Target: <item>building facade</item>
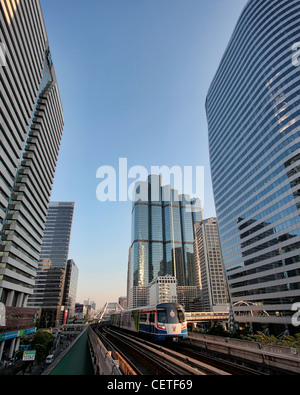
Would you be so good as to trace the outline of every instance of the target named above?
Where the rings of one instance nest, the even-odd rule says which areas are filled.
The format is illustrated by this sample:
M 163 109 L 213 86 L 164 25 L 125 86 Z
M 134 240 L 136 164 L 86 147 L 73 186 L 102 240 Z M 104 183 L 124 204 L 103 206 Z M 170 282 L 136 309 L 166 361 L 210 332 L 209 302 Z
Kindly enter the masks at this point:
M 64 323 L 74 312 L 78 278 L 78 269 L 73 260 L 68 260 L 69 249 L 74 211 L 75 204 L 72 202 L 51 202 L 49 205 L 42 244 L 36 282 L 33 290 L 33 294 L 29 297 L 28 306 L 40 309 L 40 320 L 41 324 L 45 322 L 44 316 L 51 317 L 51 326 L 57 326 Z M 49 318 L 46 319 L 49 325 Z M 55 278 L 59 280 L 55 283 Z
M 240 18 L 208 92 L 206 104 L 212 178 L 223 256 L 235 319 L 259 326 L 268 326 L 280 330 L 291 326 L 293 303 L 300 303 L 300 172 L 300 69 L 294 59 L 293 45 L 300 41 L 300 0 L 249 0 Z
M 27 308 L 28 298 L 33 292 L 44 228 L 64 123 L 62 105 L 41 8 L 39 0 L 21 0 L 15 1 L 7 0 L 0 3 L 0 36 L 1 48 L 5 48 L 5 61 L 0 68 L 1 114 L 0 165 L 0 302 L 11 309 Z M 4 352 L 10 358 L 18 344 L 18 331 L 8 336 L 11 341 L 1 341 L 6 337 L 1 333 L 0 350 L 0 359 Z M 6 332 L 5 328 L 1 327 L 0 332 Z
M 129 252 L 128 275 L 128 303 L 130 308 L 145 306 L 147 302 L 147 286 L 154 279 L 160 276 L 171 275 L 177 279 L 178 286 L 185 287 L 191 286 L 196 287 L 194 259 L 194 223 L 202 219 L 202 211 L 200 199 L 192 199 L 187 195 L 181 195 L 169 185 L 163 186 L 161 176 L 151 175 L 146 182 L 137 182 L 136 187 L 137 194 L 144 197 L 134 199 L 132 211 L 132 242 Z
M 74 202 L 50 202 L 46 220 L 46 224 L 42 241 L 42 244 L 40 256 L 40 261 L 51 261 L 51 266 L 54 268 L 66 268 L 68 258 L 71 235 L 74 212 L 75 204 Z
M 52 268 L 48 261 L 44 263 L 40 263 L 38 272 L 37 273 L 36 281 L 33 295 L 29 299 L 28 306 L 38 309 L 39 327 L 44 328 L 53 328 L 58 327 L 63 319 L 64 309 L 62 312 L 61 308 L 63 305 L 63 296 L 65 280 L 65 269 L 61 268 Z
M 147 289 L 148 295 L 147 304 L 151 306 L 162 303 L 178 303 L 177 292 L 177 279 L 169 275 L 165 276 L 160 276 L 152 280 L 152 282 L 148 285 Z
M 63 304 L 67 313 L 67 322 L 73 319 L 75 315 L 75 308 L 77 292 L 78 280 L 79 274 L 79 270 L 73 259 L 68 259 L 66 267 L 66 272 L 64 286 Z
M 199 293 L 198 295 L 202 306 L 200 311 L 207 312 L 225 312 L 229 311 L 229 301 L 226 278 L 224 270 L 221 248 L 219 238 L 218 226 L 216 218 L 210 218 L 195 224 L 195 240 L 194 244 L 197 278 Z

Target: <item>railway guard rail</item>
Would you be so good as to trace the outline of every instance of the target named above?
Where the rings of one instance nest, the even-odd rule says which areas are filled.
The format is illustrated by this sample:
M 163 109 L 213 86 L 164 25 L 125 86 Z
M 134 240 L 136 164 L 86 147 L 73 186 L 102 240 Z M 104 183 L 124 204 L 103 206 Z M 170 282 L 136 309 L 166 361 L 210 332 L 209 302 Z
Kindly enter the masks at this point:
M 195 333 L 189 333 L 189 337 L 187 341 L 191 344 L 213 352 L 225 354 L 237 358 L 263 365 L 271 368 L 293 373 L 298 375 L 300 372 L 300 349 L 298 348 L 283 347 L 264 344 L 228 338 L 223 338 L 210 335 Z
M 90 351 L 95 374 L 98 375 L 122 375 L 122 374 L 117 364 L 113 359 L 111 354 L 105 347 L 100 340 L 91 327 L 88 327 L 88 335 Z

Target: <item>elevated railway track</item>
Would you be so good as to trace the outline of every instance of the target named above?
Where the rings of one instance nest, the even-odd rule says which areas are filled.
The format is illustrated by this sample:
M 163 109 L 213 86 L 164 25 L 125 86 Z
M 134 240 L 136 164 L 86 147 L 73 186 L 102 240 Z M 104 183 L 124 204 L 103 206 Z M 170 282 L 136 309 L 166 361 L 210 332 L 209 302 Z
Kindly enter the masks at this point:
M 207 375 L 253 375 L 261 373 L 249 368 L 237 365 L 229 361 L 221 361 L 211 356 L 205 356 L 201 351 L 196 348 L 192 348 L 184 342 L 164 344 L 150 342 L 142 338 L 110 328 L 109 326 L 95 326 L 93 329 L 108 351 L 114 355 L 114 358 L 118 358 L 120 369 L 123 374 L 140 375 Z

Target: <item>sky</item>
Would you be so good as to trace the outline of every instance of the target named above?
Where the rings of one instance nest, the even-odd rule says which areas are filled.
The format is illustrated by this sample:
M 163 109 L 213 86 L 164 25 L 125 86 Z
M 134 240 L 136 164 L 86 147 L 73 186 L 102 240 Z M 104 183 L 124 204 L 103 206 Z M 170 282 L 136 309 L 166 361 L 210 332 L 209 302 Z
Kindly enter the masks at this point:
M 205 103 L 207 93 L 246 0 L 41 0 L 42 8 L 63 106 L 65 124 L 51 197 L 51 201 L 71 201 L 75 203 L 69 258 L 74 260 L 79 269 L 77 301 L 81 303 L 88 299 L 95 302 L 99 309 L 107 302 L 118 301 L 119 296 L 126 296 L 128 255 L 131 239 L 131 201 L 101 202 L 97 199 L 96 191 L 102 180 L 96 178 L 97 170 L 103 166 L 111 166 L 119 176 L 119 158 L 127 158 L 128 170 L 135 166 L 142 166 L 150 173 L 151 166 L 192 166 L 194 177 L 197 166 L 204 167 L 204 218 L 216 216 L 210 173 L 208 138 Z M 136 180 L 128 178 L 128 186 Z

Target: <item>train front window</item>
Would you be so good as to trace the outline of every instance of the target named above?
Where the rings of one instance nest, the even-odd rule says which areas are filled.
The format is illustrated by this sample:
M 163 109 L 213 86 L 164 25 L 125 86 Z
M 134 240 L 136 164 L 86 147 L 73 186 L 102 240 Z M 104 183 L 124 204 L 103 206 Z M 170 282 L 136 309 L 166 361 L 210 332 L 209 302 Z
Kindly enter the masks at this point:
M 157 315 L 158 321 L 159 323 L 170 324 L 184 323 L 185 321 L 185 315 L 183 310 L 175 306 L 173 307 L 174 306 L 171 307 L 161 308 L 157 310 Z
M 180 309 L 177 310 L 178 319 L 179 323 L 184 323 L 185 321 L 185 317 L 184 312 Z
M 167 317 L 167 313 L 165 309 L 162 309 L 157 311 L 157 318 L 159 323 L 167 323 L 168 321 Z

